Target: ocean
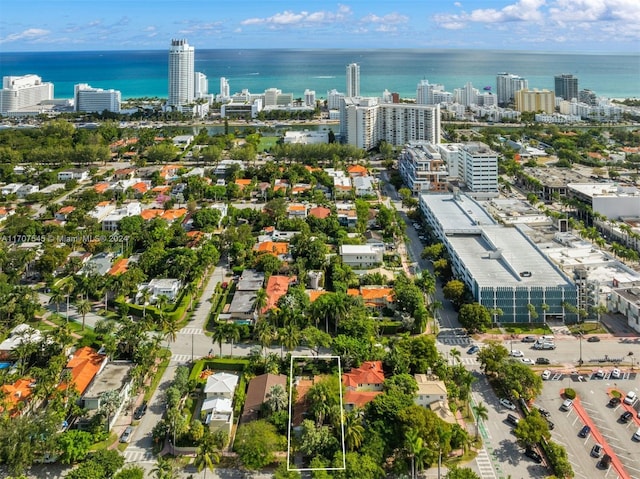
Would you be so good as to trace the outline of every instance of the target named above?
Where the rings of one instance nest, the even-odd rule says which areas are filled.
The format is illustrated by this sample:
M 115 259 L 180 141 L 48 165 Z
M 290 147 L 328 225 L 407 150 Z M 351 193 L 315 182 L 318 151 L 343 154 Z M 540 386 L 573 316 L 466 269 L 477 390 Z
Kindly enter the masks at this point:
M 347 64 L 356 62 L 360 65 L 361 96 L 380 96 L 385 89 L 399 93 L 402 98 L 415 98 L 417 84 L 423 79 L 442 85 L 450 92 L 470 82 L 481 91 L 489 86 L 495 92 L 496 73 L 509 72 L 528 79 L 530 88 L 554 89 L 553 76 L 559 74 L 572 74 L 579 79 L 579 89 L 591 89 L 599 96 L 614 98 L 640 98 L 640 54 L 590 54 L 506 51 L 459 50 L 304 50 L 288 49 L 200 50 L 195 48 L 195 70 L 208 75 L 210 93 L 219 93 L 219 78 L 224 76 L 228 79 L 232 93 L 246 89 L 253 93 L 261 93 L 268 88 L 277 88 L 298 98 L 304 96 L 305 89 L 315 90 L 317 98 L 326 98 L 328 90 L 336 89 L 343 93 L 346 89 L 345 69 Z M 0 76 L 38 74 L 44 81 L 53 82 L 55 98 L 72 98 L 74 84 L 87 83 L 94 87 L 121 90 L 123 98 L 148 97 L 167 98 L 168 51 L 93 51 L 95 52 L 22 53 L 0 52 Z

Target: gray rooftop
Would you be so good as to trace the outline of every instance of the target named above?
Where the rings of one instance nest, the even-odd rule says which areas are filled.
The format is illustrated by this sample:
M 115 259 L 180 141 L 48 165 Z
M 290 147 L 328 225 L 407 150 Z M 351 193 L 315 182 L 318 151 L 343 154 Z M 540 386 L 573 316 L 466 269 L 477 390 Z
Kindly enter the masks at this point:
M 128 378 L 129 376 L 129 372 L 133 366 L 132 362 L 118 361 L 116 362 L 108 362 L 104 368 L 94 379 L 90 386 L 84 394 L 85 398 L 92 398 L 97 397 L 104 392 L 114 390 L 120 390 Z
M 469 197 L 464 195 L 455 196 L 452 194 L 423 194 L 421 200 L 428 205 L 428 206 L 440 223 L 445 234 L 480 234 L 480 227 L 484 225 L 491 225 L 495 224 L 493 218 L 475 201 Z
M 264 273 L 253 270 L 245 269 L 242 274 L 240 278 L 236 287 L 236 291 L 257 291 L 263 287 L 264 281 Z

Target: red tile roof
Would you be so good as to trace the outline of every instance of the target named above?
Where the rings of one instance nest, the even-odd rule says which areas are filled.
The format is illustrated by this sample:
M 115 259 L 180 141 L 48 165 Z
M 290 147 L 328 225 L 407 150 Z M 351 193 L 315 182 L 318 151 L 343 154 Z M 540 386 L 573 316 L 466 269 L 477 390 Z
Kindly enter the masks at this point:
M 289 243 L 283 242 L 264 241 L 264 242 L 257 244 L 254 248 L 255 251 L 259 253 L 268 253 L 276 256 L 281 255 L 286 255 L 288 252 Z
M 344 399 L 345 404 L 349 404 L 359 408 L 363 408 L 367 404 L 373 400 L 377 395 L 382 394 L 382 391 L 357 391 L 349 390 L 345 392 Z
M 315 207 L 310 209 L 308 213 L 311 217 L 312 216 L 316 217 L 320 219 L 324 219 L 330 216 L 332 211 L 328 208 L 322 207 L 318 206 L 320 207 Z
M 108 272 L 109 275 L 114 275 L 112 276 L 118 275 L 127 271 L 128 267 L 128 263 L 129 259 L 125 258 L 121 258 L 115 262 L 114 263 L 111 268 Z
M 12 418 L 20 415 L 20 410 L 18 407 L 18 403 L 28 401 L 32 393 L 32 389 L 29 385 L 35 381 L 31 378 L 22 378 L 11 384 L 3 384 L 0 388 L 5 397 L 0 400 L 0 412 L 4 411 L 5 407 L 9 412 Z
M 359 368 L 354 368 L 349 372 L 343 374 L 343 384 L 349 388 L 357 388 L 363 385 L 368 385 L 372 384 L 381 386 L 385 379 L 381 361 L 364 361 Z
M 67 364 L 66 368 L 71 370 L 71 384 L 73 384 L 81 396 L 84 393 L 101 368 L 103 363 L 106 359 L 105 355 L 98 354 L 92 347 L 82 347 L 76 351 Z M 58 387 L 59 390 L 64 390 L 68 387 L 68 383 L 61 383 Z
M 267 294 L 267 304 L 263 309 L 263 313 L 275 307 L 279 299 L 287 293 L 289 285 L 295 278 L 279 275 L 270 276 L 265 289 Z

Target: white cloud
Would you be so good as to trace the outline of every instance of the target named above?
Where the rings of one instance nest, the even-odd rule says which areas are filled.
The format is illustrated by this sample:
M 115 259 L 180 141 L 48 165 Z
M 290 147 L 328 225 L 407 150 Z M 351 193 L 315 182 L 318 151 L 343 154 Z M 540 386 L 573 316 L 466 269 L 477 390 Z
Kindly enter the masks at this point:
M 37 41 L 41 39 L 51 32 L 48 30 L 36 28 L 31 28 L 25 30 L 21 32 L 8 35 L 0 40 L 0 43 L 9 43 L 19 41 Z
M 409 17 L 395 12 L 382 16 L 378 16 L 374 14 L 370 14 L 362 18 L 360 22 L 367 23 L 392 24 L 408 23 Z
M 549 8 L 549 12 L 551 19 L 559 23 L 582 21 L 586 21 L 590 22 L 620 20 L 637 27 L 640 20 L 640 3 L 636 0 L 558 0 Z
M 262 25 L 270 27 L 305 26 L 313 25 L 330 24 L 342 21 L 351 15 L 351 9 L 347 6 L 343 5 L 339 5 L 336 12 L 326 11 L 317 11 L 313 12 L 305 11 L 295 12 L 290 10 L 286 10 L 267 17 L 257 17 L 247 18 L 239 23 L 244 26 L 257 25 Z

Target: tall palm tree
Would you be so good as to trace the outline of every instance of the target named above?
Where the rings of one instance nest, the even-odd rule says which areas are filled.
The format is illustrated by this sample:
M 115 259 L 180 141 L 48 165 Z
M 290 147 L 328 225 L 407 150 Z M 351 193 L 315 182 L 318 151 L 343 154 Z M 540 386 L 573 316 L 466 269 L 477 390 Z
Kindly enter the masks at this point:
M 473 406 L 473 411 L 476 418 L 476 440 L 479 436 L 479 425 L 481 421 L 483 422 L 488 420 L 488 410 L 485 404 L 481 402 Z
M 66 298 L 66 321 L 68 324 L 69 318 L 70 300 L 70 296 L 73 292 L 75 288 L 75 283 L 71 281 L 65 281 L 60 287 L 61 291 L 65 292 Z
M 160 313 L 162 327 L 164 332 L 165 337 L 167 341 L 167 346 L 169 349 L 169 343 L 176 341 L 178 332 L 180 330 L 178 322 L 174 316 L 168 315 L 163 312 Z
M 168 304 L 170 301 L 168 296 L 163 294 L 157 297 L 155 302 L 155 306 L 158 310 L 159 312 L 164 310 L 164 309 Z
M 49 302 L 51 305 L 51 303 L 55 304 L 56 310 L 56 314 L 60 315 L 59 314 L 59 312 L 60 304 L 64 302 L 66 298 L 65 292 L 58 288 L 57 288 L 52 289 L 52 290 Z
M 405 445 L 407 453 L 411 460 L 411 478 L 414 479 L 416 478 L 416 457 L 423 454 L 422 450 L 424 449 L 423 440 L 420 436 L 417 430 L 411 428 L 406 435 L 406 441 Z
M 204 477 L 206 479 L 207 469 L 213 472 L 215 464 L 219 463 L 220 457 L 218 449 L 213 434 L 207 431 L 199 442 L 194 463 L 199 473 L 204 469 L 205 472 Z
M 450 354 L 453 359 L 457 362 L 459 363 L 460 361 L 461 355 L 461 351 L 456 348 L 452 348 L 450 351 Z
M 84 300 L 79 301 L 77 306 L 77 310 L 78 312 L 82 317 L 82 330 L 86 329 L 85 328 L 85 324 L 86 314 L 91 311 L 91 302 L 86 299 L 82 299 Z
M 160 456 L 156 465 L 151 471 L 152 474 L 154 474 L 155 479 L 176 479 L 176 470 L 175 459 L 167 458 Z
M 278 334 L 281 347 L 281 359 L 283 356 L 283 349 L 286 348 L 288 352 L 292 352 L 300 343 L 301 337 L 301 330 L 295 325 L 290 323 L 284 327 L 278 330 Z
M 224 326 L 226 323 L 220 321 L 216 321 L 214 328 L 212 332 L 212 342 L 219 344 L 220 353 L 220 357 L 222 357 L 222 344 L 226 339 L 226 332 Z
M 240 339 L 241 335 L 240 330 L 237 324 L 233 322 L 225 324 L 224 328 L 225 334 L 225 339 L 231 343 L 231 357 L 233 357 L 233 353 L 234 343 L 237 343 Z
M 143 306 L 143 318 L 146 318 L 146 307 L 149 302 L 152 295 L 152 292 L 148 289 L 146 288 L 141 291 L 141 298 Z
M 268 347 L 271 345 L 276 335 L 276 330 L 271 323 L 264 319 L 259 319 L 254 329 L 254 332 L 256 339 L 260 345 L 266 357 Z
M 344 418 L 344 426 L 345 444 L 348 451 L 353 451 L 359 449 L 362 444 L 364 433 L 364 428 L 362 425 L 362 415 L 356 410 L 347 412 L 343 412 Z
M 193 307 L 193 300 L 196 292 L 198 288 L 196 283 L 194 282 L 189 282 L 184 288 L 184 292 L 189 295 L 189 311 L 192 311 Z
M 264 288 L 260 288 L 256 293 L 256 298 L 254 304 L 255 310 L 259 318 L 262 318 L 262 310 L 266 307 L 268 300 L 268 296 Z

